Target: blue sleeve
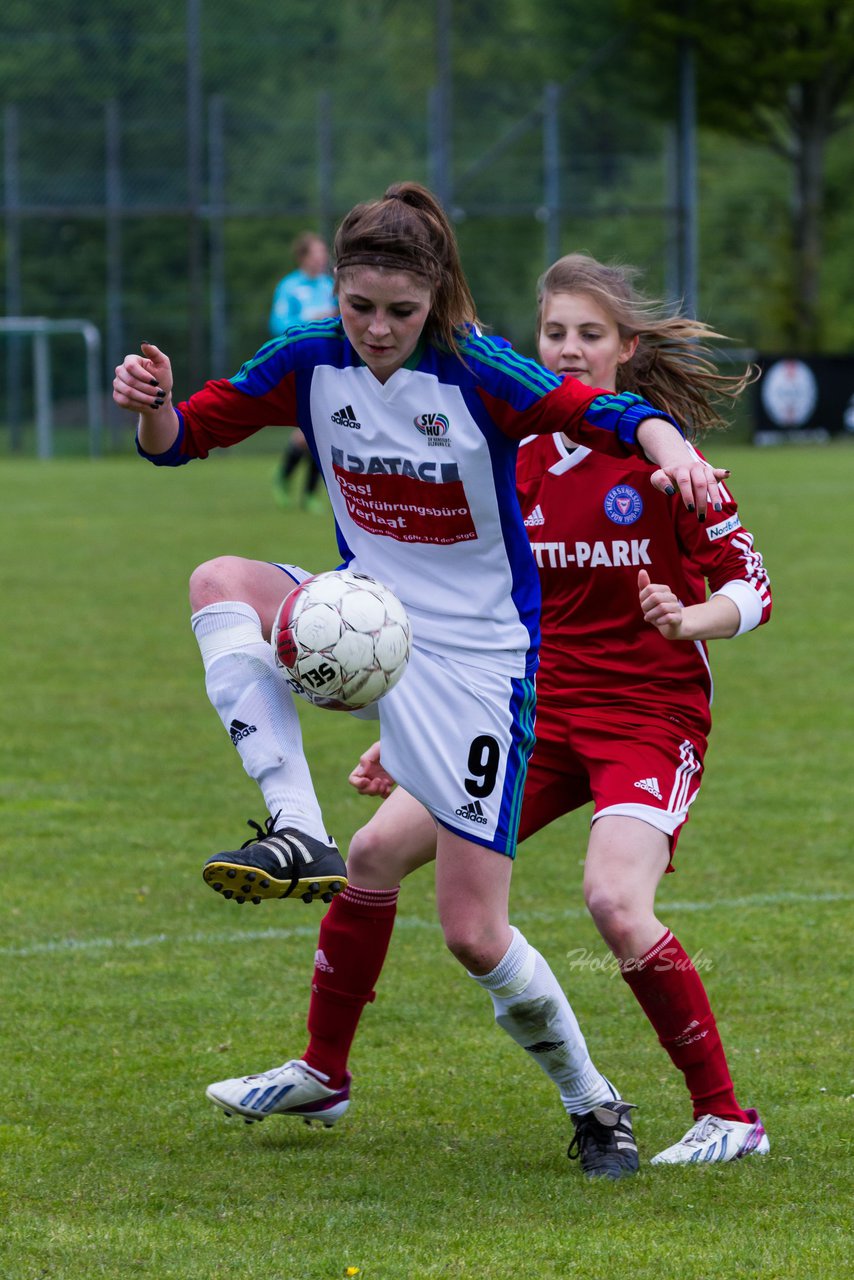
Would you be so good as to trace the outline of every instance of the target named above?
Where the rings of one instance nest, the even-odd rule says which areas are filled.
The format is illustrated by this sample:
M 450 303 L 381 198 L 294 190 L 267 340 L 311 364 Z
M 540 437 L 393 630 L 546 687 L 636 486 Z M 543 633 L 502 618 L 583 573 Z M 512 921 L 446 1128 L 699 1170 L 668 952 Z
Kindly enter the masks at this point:
M 638 426 L 645 420 L 651 417 L 664 420 L 672 424 L 684 436 L 682 426 L 668 413 L 656 409 L 635 393 L 624 392 L 614 394 L 600 395 L 590 403 L 585 415 L 592 424 L 615 432 L 619 440 L 625 445 L 635 446 Z
M 182 444 L 185 432 L 184 418 L 180 410 L 175 409 L 179 424 L 178 434 L 169 449 L 159 454 L 151 454 L 144 450 L 140 443 L 138 433 L 135 440 L 136 448 L 139 455 L 156 466 L 168 466 L 172 467 L 186 464 L 192 459 L 182 452 Z

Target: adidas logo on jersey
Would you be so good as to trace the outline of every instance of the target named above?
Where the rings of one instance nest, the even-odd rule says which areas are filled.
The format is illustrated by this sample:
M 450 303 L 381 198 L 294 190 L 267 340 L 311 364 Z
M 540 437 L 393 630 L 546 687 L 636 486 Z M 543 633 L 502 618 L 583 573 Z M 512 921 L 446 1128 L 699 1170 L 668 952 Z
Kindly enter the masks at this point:
M 361 429 L 361 423 L 357 420 L 354 412 L 352 406 L 348 404 L 336 412 L 331 415 L 331 421 L 337 425 L 342 425 L 350 427 L 352 429 Z
M 662 795 L 659 788 L 658 779 L 654 777 L 641 780 L 635 781 L 634 786 L 647 792 L 659 800 L 663 799 Z
M 525 527 L 531 527 L 542 526 L 545 522 L 544 516 L 540 504 L 537 504 L 528 516 L 524 520 Z
M 487 821 L 483 814 L 483 810 L 480 801 L 476 801 L 463 805 L 454 811 L 456 815 L 478 824 L 486 825 Z
M 253 725 L 249 725 L 234 718 L 229 727 L 229 732 L 233 743 L 236 747 L 238 742 L 246 738 L 257 731 L 257 726 Z

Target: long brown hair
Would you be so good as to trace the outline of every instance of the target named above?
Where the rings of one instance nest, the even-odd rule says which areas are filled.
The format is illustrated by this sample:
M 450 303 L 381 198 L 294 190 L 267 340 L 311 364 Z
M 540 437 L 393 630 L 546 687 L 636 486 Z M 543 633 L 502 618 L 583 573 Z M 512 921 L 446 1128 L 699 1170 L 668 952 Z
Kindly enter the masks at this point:
M 645 297 L 634 285 L 640 270 L 630 266 L 606 265 L 586 255 L 577 253 L 560 258 L 541 276 L 538 285 L 537 339 L 539 343 L 545 299 L 548 295 L 570 293 L 590 296 L 613 318 L 623 339 L 638 336 L 638 345 L 632 357 L 616 369 L 616 391 L 633 391 L 673 416 L 694 435 L 727 424 L 722 414 L 759 374 L 753 365 L 734 376 L 720 373 L 707 342 L 726 338 L 704 323 L 678 314 L 666 303 Z
M 426 188 L 414 181 L 391 185 L 379 199 L 356 206 L 345 216 L 335 236 L 336 279 L 351 266 L 364 265 L 408 271 L 426 277 L 432 290 L 431 308 L 425 327 L 425 337 L 435 345 L 443 346 L 459 354 L 459 341 L 465 326 L 478 324 L 475 304 L 462 269 L 455 234 L 437 198 Z

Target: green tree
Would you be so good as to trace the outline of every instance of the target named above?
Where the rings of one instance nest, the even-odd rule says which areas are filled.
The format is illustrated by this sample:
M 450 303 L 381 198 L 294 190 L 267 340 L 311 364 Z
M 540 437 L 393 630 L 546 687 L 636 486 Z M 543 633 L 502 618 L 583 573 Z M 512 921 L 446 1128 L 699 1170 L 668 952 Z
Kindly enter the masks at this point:
M 824 219 L 828 203 L 827 154 L 831 137 L 854 122 L 854 0 L 717 0 L 714 6 L 702 6 L 690 0 L 662 0 L 653 8 L 644 0 L 621 0 L 625 17 L 636 22 L 636 37 L 656 66 L 674 65 L 682 41 L 690 42 L 696 52 L 699 122 L 739 138 L 761 141 L 786 160 L 790 176 L 790 288 L 781 319 L 782 338 L 798 348 L 807 351 L 821 346 L 820 284 Z M 673 93 L 659 99 L 659 106 L 673 114 Z M 673 76 L 659 77 L 659 83 L 673 82 Z

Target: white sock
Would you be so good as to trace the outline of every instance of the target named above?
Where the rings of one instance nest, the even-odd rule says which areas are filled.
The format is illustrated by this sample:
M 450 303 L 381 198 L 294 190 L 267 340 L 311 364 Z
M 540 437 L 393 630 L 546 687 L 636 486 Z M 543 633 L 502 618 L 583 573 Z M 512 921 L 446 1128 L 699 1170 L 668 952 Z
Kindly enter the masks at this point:
M 513 941 L 497 967 L 484 976 L 470 975 L 491 994 L 497 1023 L 526 1051 L 558 1087 L 565 1110 L 571 1114 L 581 1114 L 619 1095 L 591 1061 L 583 1035 L 567 998 L 544 958 L 530 946 L 518 929 L 513 928 Z
M 259 616 L 252 606 L 237 600 L 208 605 L 191 616 L 191 621 L 204 663 L 208 695 L 237 749 L 247 773 L 258 783 L 271 816 L 279 815 L 277 827 L 292 826 L 321 840 L 328 839 L 303 750 L 299 719 L 290 690 L 276 666 L 271 647 L 263 637 Z

